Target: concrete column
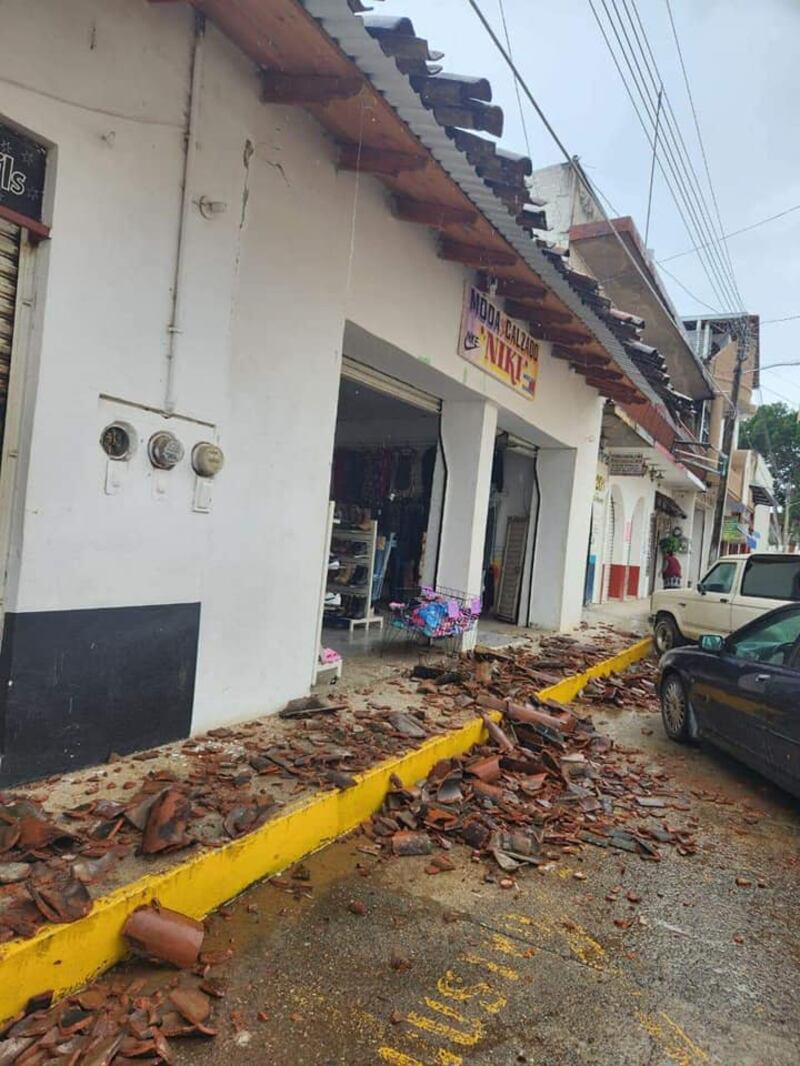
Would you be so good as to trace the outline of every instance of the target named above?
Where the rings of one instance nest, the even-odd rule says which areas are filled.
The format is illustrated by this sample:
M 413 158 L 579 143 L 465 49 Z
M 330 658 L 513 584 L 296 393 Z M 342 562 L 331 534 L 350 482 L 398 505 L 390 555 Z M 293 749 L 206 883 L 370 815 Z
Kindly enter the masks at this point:
M 771 509 L 770 505 L 756 505 L 754 509 L 754 516 L 753 529 L 755 534 L 758 534 L 758 551 L 769 551 L 769 537 Z
M 531 624 L 550 629 L 560 630 L 579 623 L 582 616 L 582 604 L 592 503 L 594 494 L 597 465 L 597 435 L 587 437 L 576 449 L 541 449 L 538 458 L 538 473 L 540 493 L 540 515 L 534 561 L 533 590 L 530 617 Z
M 421 584 L 426 585 L 435 585 L 437 578 L 437 571 L 439 555 L 440 535 L 446 487 L 446 465 L 441 445 L 438 443 L 434 466 L 424 556 L 421 574 Z
M 446 470 L 446 485 L 441 523 L 441 537 L 436 584 L 479 596 L 482 591 L 482 566 L 498 410 L 484 401 L 444 401 L 442 408 L 441 432 Z M 475 639 L 474 632 L 464 642 L 465 647 L 473 646 Z
M 692 561 L 691 554 L 693 542 L 693 536 L 696 504 L 698 492 L 691 490 L 673 491 L 672 497 L 687 517 L 686 519 L 677 519 L 672 523 L 681 527 L 683 535 L 689 542 L 689 550 L 686 554 L 678 555 L 682 570 L 682 587 L 688 587 L 692 568 Z

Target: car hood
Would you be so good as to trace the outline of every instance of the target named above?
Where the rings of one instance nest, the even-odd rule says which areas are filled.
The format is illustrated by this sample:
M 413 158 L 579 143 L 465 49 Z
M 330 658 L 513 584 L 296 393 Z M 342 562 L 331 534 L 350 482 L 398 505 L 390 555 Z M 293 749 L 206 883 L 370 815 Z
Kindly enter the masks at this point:
M 677 589 L 663 589 L 654 591 L 651 598 L 652 603 L 663 604 L 678 600 L 682 598 L 685 599 L 687 595 L 693 592 L 693 589 L 685 588 L 679 588 Z
M 667 668 L 673 667 L 681 671 L 699 659 L 705 661 L 713 657 L 713 653 L 705 651 L 695 646 L 688 646 L 672 649 L 663 654 L 659 662 L 659 672 L 661 676 Z

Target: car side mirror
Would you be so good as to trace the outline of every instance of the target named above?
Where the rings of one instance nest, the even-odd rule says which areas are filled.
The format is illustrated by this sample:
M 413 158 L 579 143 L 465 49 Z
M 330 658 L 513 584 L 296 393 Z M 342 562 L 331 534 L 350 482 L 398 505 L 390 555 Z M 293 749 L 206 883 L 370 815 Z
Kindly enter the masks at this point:
M 719 653 L 724 649 L 725 641 L 722 636 L 715 634 L 704 634 L 699 637 L 698 645 L 701 650 L 707 651 L 713 653 Z
M 701 595 L 705 595 L 707 590 L 705 586 L 702 581 L 697 583 L 697 590 Z

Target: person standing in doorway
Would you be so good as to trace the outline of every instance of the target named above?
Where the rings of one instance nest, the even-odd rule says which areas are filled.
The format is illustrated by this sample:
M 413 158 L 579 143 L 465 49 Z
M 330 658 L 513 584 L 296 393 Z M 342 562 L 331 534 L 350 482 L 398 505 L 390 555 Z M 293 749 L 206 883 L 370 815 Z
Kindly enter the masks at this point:
M 667 589 L 681 588 L 682 569 L 679 560 L 673 551 L 667 550 L 664 554 L 664 564 L 662 570 L 663 587 Z

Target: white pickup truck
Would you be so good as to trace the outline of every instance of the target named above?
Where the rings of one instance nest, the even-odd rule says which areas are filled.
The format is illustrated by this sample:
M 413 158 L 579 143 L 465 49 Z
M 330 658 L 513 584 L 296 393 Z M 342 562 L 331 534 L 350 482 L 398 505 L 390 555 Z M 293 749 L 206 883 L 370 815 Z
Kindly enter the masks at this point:
M 724 556 L 712 566 L 695 588 L 657 590 L 651 597 L 650 621 L 653 626 L 656 649 L 661 654 L 682 643 L 695 641 L 703 634 L 727 635 L 746 623 L 774 608 L 788 602 L 800 600 L 800 554 L 760 554 Z

